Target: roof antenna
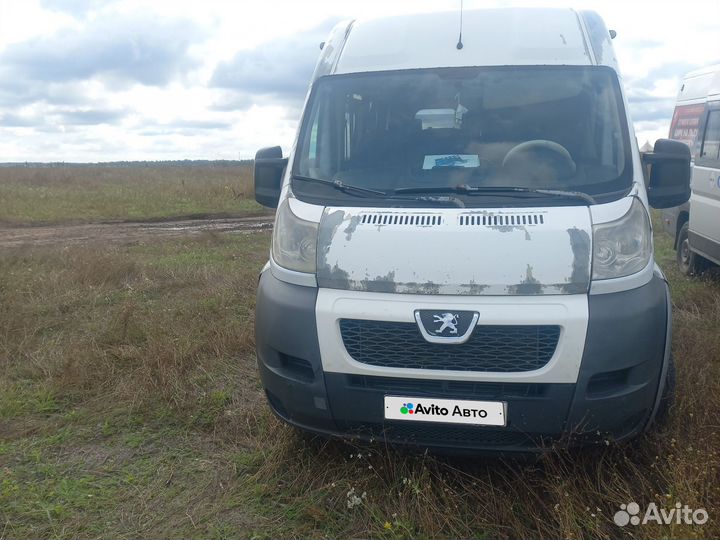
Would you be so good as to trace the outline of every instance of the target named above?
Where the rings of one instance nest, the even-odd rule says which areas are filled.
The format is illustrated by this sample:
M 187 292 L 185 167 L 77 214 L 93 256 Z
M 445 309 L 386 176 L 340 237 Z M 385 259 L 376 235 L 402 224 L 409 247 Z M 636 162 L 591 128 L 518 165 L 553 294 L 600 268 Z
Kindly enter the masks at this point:
M 456 47 L 460 51 L 463 47 L 462 37 L 463 17 L 463 0 L 460 0 L 460 27 L 459 38 Z

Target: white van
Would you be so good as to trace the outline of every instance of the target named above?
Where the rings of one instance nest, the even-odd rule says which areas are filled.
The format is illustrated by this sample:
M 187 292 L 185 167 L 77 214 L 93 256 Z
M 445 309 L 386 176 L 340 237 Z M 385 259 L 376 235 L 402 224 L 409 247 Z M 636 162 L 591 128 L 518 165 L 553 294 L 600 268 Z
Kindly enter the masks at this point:
M 315 433 L 422 446 L 508 451 L 536 450 L 559 440 L 585 441 L 630 438 L 648 428 L 671 394 L 670 307 L 667 282 L 654 261 L 649 207 L 673 207 L 689 199 L 690 156 L 686 144 L 659 140 L 652 155 L 650 187 L 645 189 L 640 158 L 609 33 L 597 13 L 550 9 L 505 9 L 466 12 L 461 34 L 459 12 L 408 16 L 338 24 L 325 43 L 312 80 L 295 144 L 286 159 L 278 146 L 258 151 L 255 164 L 256 200 L 277 210 L 270 258 L 259 279 L 256 314 L 257 360 L 271 409 L 287 423 Z
M 700 272 L 711 262 L 720 265 L 720 64 L 692 71 L 685 76 L 679 91 L 670 130 L 670 138 L 681 141 L 689 146 L 694 160 L 691 186 L 692 193 L 689 203 L 662 212 L 663 227 L 674 237 L 678 264 L 681 271 L 687 275 Z

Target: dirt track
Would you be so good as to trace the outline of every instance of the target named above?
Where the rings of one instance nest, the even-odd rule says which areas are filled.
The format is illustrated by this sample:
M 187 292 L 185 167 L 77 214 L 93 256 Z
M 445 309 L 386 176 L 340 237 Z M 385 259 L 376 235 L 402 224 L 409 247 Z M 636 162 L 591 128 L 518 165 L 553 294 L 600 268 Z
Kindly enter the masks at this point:
M 226 217 L 145 222 L 119 222 L 61 225 L 23 226 L 0 226 L 0 248 L 6 248 L 33 245 L 72 244 L 97 242 L 125 244 L 137 243 L 155 238 L 167 238 L 194 235 L 206 232 L 241 233 L 247 234 L 272 229 L 273 216 L 260 216 L 233 218 Z

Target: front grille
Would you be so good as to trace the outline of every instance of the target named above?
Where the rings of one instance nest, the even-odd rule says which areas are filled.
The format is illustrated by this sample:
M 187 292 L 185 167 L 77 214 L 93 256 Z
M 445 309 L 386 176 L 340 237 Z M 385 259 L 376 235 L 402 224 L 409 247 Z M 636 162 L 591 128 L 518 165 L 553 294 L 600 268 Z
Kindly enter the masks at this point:
M 339 324 L 343 341 L 350 356 L 357 361 L 376 366 L 399 368 L 497 372 L 519 372 L 536 370 L 546 365 L 553 355 L 560 335 L 560 327 L 555 325 L 479 325 L 475 327 L 469 340 L 462 344 L 429 343 L 424 339 L 415 323 L 377 321 L 353 319 L 342 319 Z

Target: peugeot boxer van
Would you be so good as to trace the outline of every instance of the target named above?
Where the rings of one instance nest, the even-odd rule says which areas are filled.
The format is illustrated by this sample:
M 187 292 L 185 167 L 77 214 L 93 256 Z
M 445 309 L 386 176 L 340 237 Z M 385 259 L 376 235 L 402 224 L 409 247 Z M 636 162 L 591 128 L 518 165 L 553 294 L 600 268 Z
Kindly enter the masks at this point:
M 256 200 L 277 209 L 270 258 L 259 278 L 256 314 L 257 360 L 269 407 L 286 422 L 309 432 L 393 443 L 492 451 L 531 451 L 565 441 L 622 440 L 644 432 L 667 405 L 671 387 L 671 307 L 666 280 L 654 260 L 649 208 L 677 206 L 689 198 L 690 151 L 684 143 L 660 139 L 647 159 L 652 167 L 648 189 L 644 186 L 642 168 L 609 31 L 596 13 L 567 10 L 510 9 L 465 12 L 461 30 L 459 13 L 436 13 L 337 24 L 324 44 L 309 89 L 297 137 L 287 158 L 278 146 L 259 150 L 255 162 Z
M 670 129 L 670 138 L 682 141 L 689 146 L 694 161 L 691 186 L 692 190 L 690 201 L 684 205 L 663 211 L 662 220 L 665 230 L 673 236 L 679 269 L 687 275 L 701 272 L 712 263 L 720 265 L 720 64 L 692 71 L 684 77 L 679 91 Z

